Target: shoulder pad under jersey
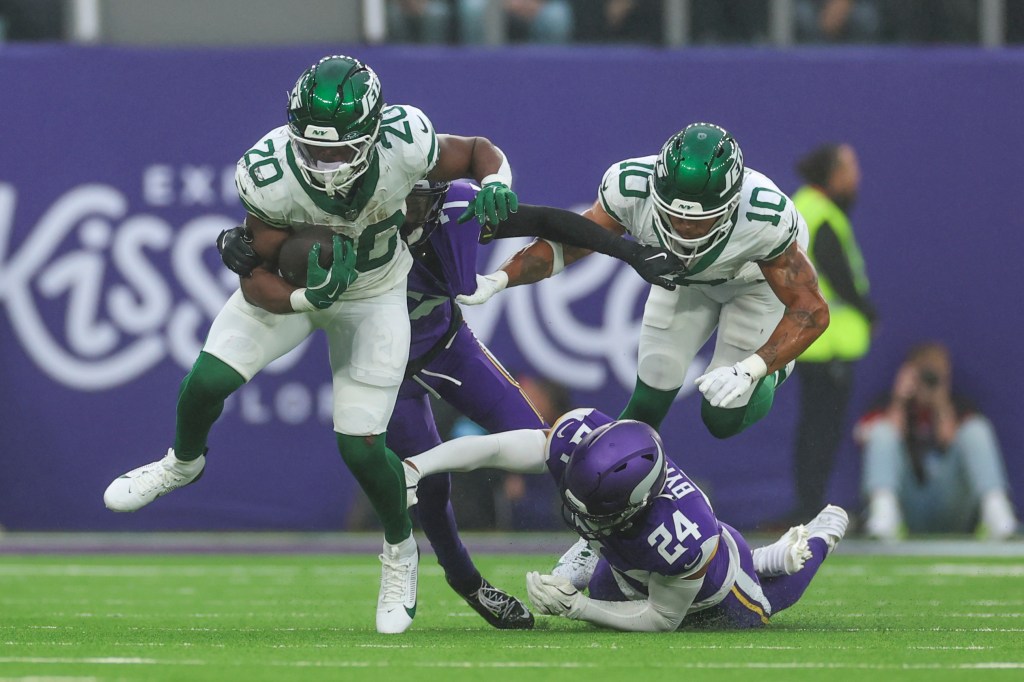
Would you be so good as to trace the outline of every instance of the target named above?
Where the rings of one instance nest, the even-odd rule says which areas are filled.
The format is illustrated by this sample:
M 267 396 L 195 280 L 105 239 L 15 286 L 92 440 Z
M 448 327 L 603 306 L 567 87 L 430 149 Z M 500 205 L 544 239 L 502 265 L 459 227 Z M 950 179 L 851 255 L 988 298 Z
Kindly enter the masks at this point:
M 613 164 L 604 174 L 599 189 L 598 198 L 605 211 L 631 233 L 637 228 L 642 210 L 650 198 L 651 190 L 651 179 L 653 175 L 656 156 L 650 156 L 630 159 Z

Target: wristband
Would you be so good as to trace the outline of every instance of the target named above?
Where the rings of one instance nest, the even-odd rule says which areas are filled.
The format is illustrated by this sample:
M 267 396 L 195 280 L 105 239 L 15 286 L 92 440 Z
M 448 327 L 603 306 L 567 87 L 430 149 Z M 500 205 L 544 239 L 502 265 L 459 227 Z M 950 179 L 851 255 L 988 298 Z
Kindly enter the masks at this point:
M 573 604 L 568 611 L 564 614 L 567 619 L 580 620 L 583 612 L 591 598 L 579 592 Z
M 505 271 L 500 269 L 487 276 L 498 286 L 495 293 L 499 292 L 507 288 L 509 280 L 508 273 Z
M 481 188 L 490 184 L 499 183 L 503 185 L 508 186 L 506 179 L 497 174 L 492 174 L 483 178 L 480 182 Z
M 299 288 L 290 293 L 289 299 L 292 309 L 296 312 L 313 312 L 318 309 L 305 297 L 306 288 Z
M 767 366 L 764 360 L 758 354 L 753 354 L 739 363 L 751 376 L 754 381 L 761 380 L 767 373 Z
M 564 270 L 564 253 L 563 244 L 546 239 L 543 239 L 551 248 L 553 256 L 551 272 L 549 276 L 553 276 Z
M 481 180 L 481 186 L 494 182 L 499 182 L 511 189 L 512 185 L 512 172 L 507 157 L 501 149 L 495 146 L 496 151 L 501 155 L 502 160 L 498 170 L 494 173 L 488 175 Z

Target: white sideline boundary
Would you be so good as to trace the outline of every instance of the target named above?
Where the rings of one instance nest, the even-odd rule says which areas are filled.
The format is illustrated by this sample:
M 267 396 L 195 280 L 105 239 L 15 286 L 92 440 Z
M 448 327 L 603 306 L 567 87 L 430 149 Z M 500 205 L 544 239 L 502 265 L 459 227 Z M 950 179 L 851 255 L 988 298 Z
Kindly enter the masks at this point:
M 0 534 L 0 556 L 44 554 L 103 553 L 291 554 L 375 553 L 380 551 L 382 535 L 375 533 L 231 532 L 186 533 L 173 532 L 123 533 L 8 532 Z M 927 538 L 888 543 L 858 538 L 844 539 L 835 552 L 840 555 L 978 557 L 1024 557 L 1024 539 L 996 542 L 978 540 L 968 536 L 948 536 L 940 538 Z M 511 553 L 542 554 L 560 553 L 577 539 L 567 531 L 546 533 L 489 533 L 469 532 L 461 534 L 465 544 L 473 553 Z M 752 547 L 771 543 L 776 538 L 757 534 L 744 534 Z M 423 552 L 430 550 L 420 530 L 416 532 Z

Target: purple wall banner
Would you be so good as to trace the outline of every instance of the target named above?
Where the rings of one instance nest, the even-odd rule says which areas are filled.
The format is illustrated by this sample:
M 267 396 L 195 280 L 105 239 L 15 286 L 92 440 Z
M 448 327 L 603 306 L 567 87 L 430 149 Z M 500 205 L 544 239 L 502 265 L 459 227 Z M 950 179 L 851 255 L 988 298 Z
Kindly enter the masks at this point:
M 510 157 L 523 202 L 578 208 L 593 202 L 604 169 L 625 158 L 655 153 L 671 134 L 697 119 L 720 123 L 737 136 L 749 166 L 768 174 L 788 193 L 798 186 L 793 162 L 820 141 L 849 141 L 860 154 L 864 180 L 853 218 L 883 322 L 871 353 L 860 363 L 851 417 L 884 389 L 908 346 L 921 339 L 944 339 L 953 349 L 956 386 L 973 397 L 997 426 L 1018 508 L 1024 507 L 1024 421 L 1020 418 L 1018 378 L 1024 374 L 1018 340 L 1024 335 L 1020 282 L 1011 274 L 1024 258 L 1017 184 L 1023 176 L 1024 50 L 924 49 L 705 49 L 681 50 L 564 48 L 491 50 L 327 46 L 260 50 L 160 50 L 7 45 L 0 53 L 0 78 L 7 88 L 0 109 L 0 333 L 4 351 L 0 359 L 0 524 L 12 530 L 338 529 L 344 527 L 357 488 L 338 456 L 331 430 L 330 376 L 323 339 L 315 336 L 236 393 L 211 435 L 209 464 L 202 482 L 133 515 L 116 515 L 103 508 L 102 491 L 114 476 L 162 456 L 172 443 L 177 385 L 196 357 L 212 318 L 238 282 L 219 262 L 213 238 L 244 216 L 232 182 L 235 161 L 262 135 L 285 121 L 285 93 L 303 69 L 322 55 L 350 51 L 379 72 L 387 102 L 416 104 L 441 132 L 488 136 Z M 634 382 L 637 329 L 647 287 L 622 264 L 595 255 L 541 285 L 508 290 L 480 308 L 465 310 L 472 328 L 510 370 L 541 374 L 568 385 L 576 402 L 616 414 L 624 405 Z M 716 442 L 700 424 L 698 399 L 688 385 L 663 428 L 672 456 L 706 489 L 723 519 L 745 528 L 786 511 L 793 491 L 790 470 L 798 385 L 783 387 L 770 416 L 737 438 Z M 857 452 L 848 438 L 832 482 L 832 501 L 859 509 Z M 496 268 L 518 245 L 503 243 L 484 249 L 481 272 Z M 691 369 L 695 377 L 711 355 L 704 353 Z

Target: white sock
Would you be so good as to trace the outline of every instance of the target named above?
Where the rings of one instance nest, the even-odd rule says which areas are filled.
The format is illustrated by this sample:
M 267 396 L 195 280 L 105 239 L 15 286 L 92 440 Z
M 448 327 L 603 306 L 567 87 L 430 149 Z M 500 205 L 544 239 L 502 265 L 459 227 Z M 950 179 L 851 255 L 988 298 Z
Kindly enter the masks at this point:
M 407 557 L 415 554 L 417 550 L 417 544 L 415 540 L 414 535 L 410 534 L 410 536 L 399 543 L 394 545 L 390 544 L 385 541 L 384 547 L 386 553 L 389 548 L 397 548 L 399 557 Z
M 468 436 L 449 441 L 408 459 L 424 477 L 437 473 L 475 470 L 481 468 L 493 468 L 516 473 L 545 473 L 546 433 L 539 429 L 527 429 L 477 436 Z
M 203 454 L 191 460 L 184 460 L 179 458 L 172 448 L 170 451 L 173 455 L 173 459 L 172 466 L 176 469 L 187 474 L 195 473 L 196 470 L 202 468 L 202 463 L 204 459 Z
M 792 528 L 773 544 L 752 550 L 754 569 L 760 576 L 769 577 L 781 575 L 791 575 L 802 569 L 804 563 L 811 555 L 807 542 L 808 532 L 803 525 Z

